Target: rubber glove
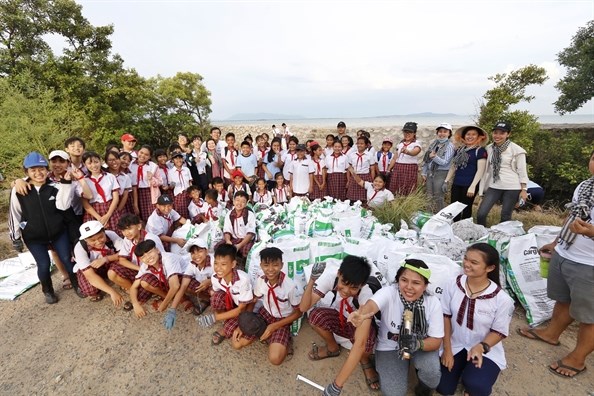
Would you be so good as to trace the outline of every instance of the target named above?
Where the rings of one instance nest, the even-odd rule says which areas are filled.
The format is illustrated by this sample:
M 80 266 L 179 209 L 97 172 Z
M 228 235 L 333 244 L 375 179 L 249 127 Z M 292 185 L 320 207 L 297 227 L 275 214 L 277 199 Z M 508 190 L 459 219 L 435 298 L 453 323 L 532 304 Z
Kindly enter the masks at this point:
M 170 331 L 174 326 L 176 319 L 177 312 L 175 308 L 169 308 L 165 316 L 164 321 L 164 325 L 166 329 Z
M 196 319 L 198 325 L 202 327 L 207 328 L 211 326 L 216 322 L 214 313 L 210 313 L 208 314 L 199 315 Z
M 341 394 L 342 388 L 337 386 L 334 381 L 331 384 L 327 385 L 327 386 L 323 392 L 323 396 L 338 396 Z

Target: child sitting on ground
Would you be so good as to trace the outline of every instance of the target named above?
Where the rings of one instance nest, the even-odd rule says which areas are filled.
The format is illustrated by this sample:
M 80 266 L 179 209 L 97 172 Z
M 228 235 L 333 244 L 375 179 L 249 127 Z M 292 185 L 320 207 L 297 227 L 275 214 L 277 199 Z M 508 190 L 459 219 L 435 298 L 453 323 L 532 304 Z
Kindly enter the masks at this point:
M 213 189 L 217 190 L 218 195 L 217 199 L 223 208 L 227 206 L 227 204 L 229 201 L 229 196 L 227 192 L 224 188 L 224 184 L 223 179 L 219 177 L 215 177 L 214 179 L 213 177 L 212 183 Z
M 253 304 L 253 296 L 251 284 L 248 275 L 244 272 L 235 268 L 237 264 L 236 257 L 237 251 L 235 247 L 231 245 L 223 244 L 216 248 L 214 255 L 214 274 L 211 279 L 213 292 L 210 302 L 211 306 L 215 313 L 204 314 L 197 317 L 198 324 L 202 327 L 209 327 L 218 321 L 224 321 L 223 327 L 212 333 L 212 345 L 220 345 L 227 338 L 231 338 L 235 330 L 238 326 L 238 317 L 241 312 L 248 311 Z
M 206 241 L 201 238 L 194 238 L 189 240 L 185 247 L 191 256 L 190 264 L 187 265 L 181 284 L 181 288 L 186 295 L 189 295 L 198 299 L 195 303 L 194 313 L 197 315 L 201 314 L 210 304 L 210 292 L 212 283 L 211 278 L 213 274 L 213 260 L 208 253 L 208 249 Z
M 256 235 L 256 221 L 254 213 L 246 206 L 250 196 L 244 191 L 238 191 L 235 195 L 233 202 L 234 207 L 225 217 L 223 230 L 224 238 L 221 244 L 225 244 L 234 245 L 241 257 L 246 258 L 250 250 L 254 243 L 254 239 Z
M 288 355 L 292 354 L 291 337 L 289 328 L 292 322 L 296 320 L 302 315 L 299 309 L 301 294 L 296 284 L 282 272 L 283 264 L 281 250 L 275 247 L 264 248 L 260 253 L 260 265 L 265 275 L 258 278 L 254 287 L 254 296 L 262 301 L 263 305 L 258 312 L 268 325 L 263 334 L 258 338 L 262 341 L 267 341 L 269 345 L 268 358 L 273 365 L 280 365 Z M 232 344 L 235 349 L 239 349 L 254 342 L 257 337 L 244 335 L 239 327 L 233 334 Z
M 204 215 L 204 221 L 217 221 L 223 212 L 224 207 L 219 203 L 218 199 L 218 195 L 217 191 L 213 189 L 210 189 L 205 192 L 205 199 L 207 206 L 206 212 Z
M 120 256 L 119 264 L 125 267 L 134 270 L 136 274 L 139 269 L 140 263 L 137 256 L 134 253 L 135 247 L 141 242 L 145 240 L 153 240 L 157 248 L 160 252 L 164 252 L 165 250 L 160 238 L 156 235 L 143 230 L 142 222 L 138 216 L 134 214 L 128 213 L 121 217 L 120 221 L 118 223 L 118 228 L 124 236 L 121 248 L 119 252 Z M 129 289 L 131 284 L 126 288 Z
M 149 217 L 146 224 L 146 231 L 159 236 L 166 250 L 169 251 L 172 243 L 176 244 L 180 247 L 184 247 L 186 240 L 182 238 L 175 238 L 171 236 L 175 228 L 179 224 L 185 224 L 186 219 L 180 216 L 173 208 L 173 200 L 167 195 L 160 195 L 157 201 L 156 208 Z
M 253 195 L 253 203 L 256 204 L 272 205 L 273 201 L 271 192 L 267 190 L 266 186 L 266 182 L 263 178 L 259 178 L 256 183 L 256 189 Z
M 189 215 L 188 219 L 190 219 L 193 224 L 200 223 L 199 218 L 207 211 L 207 206 L 203 199 L 200 197 L 201 193 L 199 186 L 192 185 L 187 189 L 187 193 L 191 199 L 188 206 L 188 211 Z
M 282 204 L 287 203 L 290 201 L 292 194 L 289 185 L 285 185 L 285 180 L 282 172 L 278 172 L 275 176 L 276 186 L 272 189 L 273 199 L 274 204 Z

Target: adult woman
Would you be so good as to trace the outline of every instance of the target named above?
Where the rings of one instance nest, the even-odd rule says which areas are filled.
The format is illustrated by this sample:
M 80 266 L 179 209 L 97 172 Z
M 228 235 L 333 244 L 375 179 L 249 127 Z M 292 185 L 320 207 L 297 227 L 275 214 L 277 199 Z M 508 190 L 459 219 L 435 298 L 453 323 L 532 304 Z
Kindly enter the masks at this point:
M 415 389 L 415 395 L 430 395 L 439 383 L 440 369 L 438 352 L 444 332 L 443 316 L 439 300 L 434 296 L 425 294 L 431 273 L 424 261 L 413 259 L 406 259 L 398 271 L 395 285 L 378 290 L 360 310 L 351 314 L 348 319 L 357 327 L 366 319 L 371 319 L 380 310 L 381 316 L 376 347 L 376 369 L 379 375 L 381 390 L 384 395 L 407 395 L 409 364 L 413 364 L 417 371 L 419 382 Z
M 192 178 L 192 184 L 199 187 L 203 196 L 208 187 L 207 164 L 207 153 L 201 152 L 200 148 L 203 142 L 200 136 L 197 135 L 192 138 L 192 151 L 188 153 L 185 159 L 185 165 L 189 168 Z
M 187 154 L 192 152 L 192 147 L 190 147 L 190 140 L 187 134 L 183 133 L 179 133 L 177 142 L 179 145 L 181 149 L 184 154 Z
M 430 202 L 434 214 L 444 208 L 444 192 L 442 189 L 443 184 L 449 170 L 452 158 L 454 154 L 454 147 L 450 140 L 452 133 L 451 125 L 447 123 L 442 123 L 436 129 L 437 138 L 431 142 L 423 158 L 422 176 L 426 186 L 426 192 Z
M 283 165 L 282 158 L 282 143 L 281 138 L 274 137 L 272 141 L 271 148 L 267 153 L 263 160 L 262 167 L 264 171 L 265 175 L 265 179 L 267 184 L 267 188 L 272 191 L 275 186 L 275 176 L 278 172 L 282 172 Z
M 509 329 L 514 307 L 513 301 L 499 286 L 499 255 L 495 248 L 485 243 L 477 243 L 467 249 L 463 262 L 464 275 L 460 275 L 444 288 L 441 300 L 445 323 L 444 327 L 445 333 L 441 358 L 442 368 L 441 378 L 437 391 L 444 395 L 453 395 L 460 378 L 465 388 L 465 395 L 480 396 L 487 396 L 491 394 L 492 388 L 500 372 L 506 365 L 505 355 L 501 341 L 509 334 Z
M 479 196 L 484 196 L 479 207 L 477 215 L 477 223 L 486 226 L 487 215 L 491 209 L 498 201 L 502 201 L 502 206 L 500 222 L 511 220 L 511 214 L 520 196 L 525 202 L 527 198 L 527 186 L 528 178 L 526 166 L 526 150 L 509 140 L 511 129 L 511 124 L 501 121 L 496 124 L 492 131 L 493 144 L 487 146 L 488 161 L 486 170 L 479 187 Z
M 206 154 L 208 162 L 207 171 L 208 182 L 211 188 L 212 180 L 216 177 L 223 178 L 223 165 L 222 158 L 219 151 L 217 149 L 217 143 L 212 137 L 206 141 Z
M 476 126 L 464 126 L 457 129 L 455 133 L 455 140 L 462 145 L 456 149 L 451 166 L 444 182 L 443 190 L 447 192 L 447 184 L 453 180 L 451 191 L 451 202 L 460 202 L 466 204 L 466 208 L 453 220 L 456 221 L 472 217 L 472 209 L 475 198 L 478 192 L 479 183 L 484 173 L 487 162 L 487 153 L 483 146 L 488 142 L 488 135 L 484 130 Z
M 413 122 L 407 122 L 402 129 L 405 138 L 396 146 L 396 153 L 393 157 L 389 167 L 390 176 L 389 187 L 394 195 L 408 195 L 417 189 L 418 175 L 418 162 L 417 157 L 421 151 L 421 146 L 416 140 L 417 123 Z

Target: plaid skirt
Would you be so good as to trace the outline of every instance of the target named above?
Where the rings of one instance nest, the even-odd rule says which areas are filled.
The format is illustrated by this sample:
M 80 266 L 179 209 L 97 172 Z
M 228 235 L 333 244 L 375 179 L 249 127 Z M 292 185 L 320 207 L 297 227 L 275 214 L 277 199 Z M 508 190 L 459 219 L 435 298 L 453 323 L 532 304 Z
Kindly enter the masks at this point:
M 321 199 L 322 199 L 327 195 L 327 186 L 324 186 L 324 189 L 320 189 L 315 181 L 316 181 L 321 184 L 323 181 L 323 176 L 321 175 L 314 175 L 313 192 L 309 196 L 310 200 Z
M 340 313 L 336 310 L 332 308 L 314 308 L 309 315 L 309 323 L 314 326 L 321 328 L 348 339 L 352 342 L 354 342 L 355 334 L 355 328 L 345 317 L 342 326 L 339 317 Z M 371 354 L 374 350 L 377 332 L 376 327 L 372 325 L 365 346 L 365 352 Z
M 78 282 L 80 289 L 85 296 L 89 297 L 93 297 L 99 295 L 100 290 L 92 285 L 84 274 L 84 272 L 94 270 L 94 272 L 102 278 L 106 280 L 109 278 L 107 274 L 110 267 L 108 263 L 99 268 L 95 269 L 89 266 L 83 270 L 79 270 L 76 274 Z
M 351 177 L 346 196 L 351 202 L 358 201 L 367 202 L 367 194 L 365 188 L 360 186 L 355 180 L 354 177 Z M 357 174 L 363 181 L 372 182 L 371 174 L 367 173 L 368 174 Z
M 418 181 L 418 164 L 406 164 L 396 163 L 391 173 L 389 188 L 394 195 L 408 195 L 416 190 Z
M 140 213 L 139 214 L 140 218 L 146 223 L 146 222 L 154 210 L 156 206 L 152 204 L 150 188 L 138 188 L 138 205 Z
M 109 220 L 105 226 L 105 228 L 115 232 L 122 238 L 122 235 L 117 225 L 121 217 L 121 212 L 116 209 L 111 216 Z M 105 215 L 108 211 L 112 201 L 101 203 L 97 202 L 90 204 L 100 216 Z M 91 221 L 96 219 L 89 214 L 86 210 L 83 216 L 83 222 Z
M 174 195 L 174 200 L 173 207 L 180 215 L 182 217 L 186 219 L 189 219 L 189 213 L 188 208 L 190 201 L 190 199 L 186 191 L 184 191 L 179 194 L 175 196 Z
M 223 291 L 217 291 L 212 294 L 210 302 L 211 308 L 215 311 L 219 311 L 226 312 L 227 308 L 225 304 L 225 297 L 226 293 Z M 226 338 L 231 338 L 235 330 L 238 326 L 238 318 L 236 317 L 224 321 L 223 330 Z M 232 309 L 236 307 L 234 303 Z
M 265 170 L 264 170 L 262 165 L 260 165 L 257 167 L 257 171 L 256 173 L 259 179 L 260 178 L 265 178 Z
M 346 200 L 346 173 L 327 173 L 327 189 L 328 195 L 336 199 L 341 200 Z

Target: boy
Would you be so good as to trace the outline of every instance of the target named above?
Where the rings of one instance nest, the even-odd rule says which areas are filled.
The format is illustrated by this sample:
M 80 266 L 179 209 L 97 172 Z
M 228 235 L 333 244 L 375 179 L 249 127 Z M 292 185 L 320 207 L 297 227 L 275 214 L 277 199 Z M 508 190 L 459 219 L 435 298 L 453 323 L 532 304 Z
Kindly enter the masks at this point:
M 235 268 L 237 264 L 236 257 L 237 251 L 235 247 L 231 245 L 223 244 L 216 248 L 214 255 L 214 274 L 211 279 L 213 292 L 210 301 L 211 306 L 215 313 L 204 314 L 197 317 L 198 324 L 202 327 L 209 327 L 218 321 L 224 321 L 223 327 L 212 333 L 212 345 L 220 345 L 226 338 L 231 338 L 235 330 L 238 326 L 238 315 L 246 310 L 253 305 L 253 295 L 251 286 L 248 275 L 244 272 Z
M 280 365 L 288 354 L 292 354 L 290 345 L 291 341 L 289 326 L 302 315 L 299 306 L 301 294 L 296 284 L 282 272 L 283 264 L 281 250 L 275 247 L 264 248 L 260 253 L 260 266 L 265 274 L 257 279 L 254 288 L 254 296 L 262 301 L 263 305 L 258 312 L 268 324 L 266 329 L 260 338 L 261 341 L 267 341 L 269 345 L 268 358 L 273 365 Z M 232 344 L 235 349 L 240 349 L 252 343 L 257 337 L 245 337 L 239 328 L 233 333 Z
M 227 204 L 229 201 L 229 197 L 226 190 L 224 188 L 224 183 L 223 179 L 219 177 L 215 177 L 214 179 L 213 177 L 212 183 L 213 189 L 217 190 L 218 195 L 217 199 L 220 204 L 223 208 L 227 206 Z
M 306 146 L 302 144 L 298 144 L 296 149 L 297 153 L 297 158 L 289 165 L 290 181 L 290 187 L 294 196 L 305 196 L 308 194 L 313 192 L 313 178 L 314 170 L 313 165 L 310 160 L 306 158 Z
M 203 222 L 203 216 L 206 211 L 208 206 L 205 202 L 200 196 L 200 187 L 192 185 L 187 190 L 187 194 L 189 195 L 190 201 L 188 208 L 189 219 L 191 220 L 192 224 L 195 224 Z
M 168 174 L 169 170 L 168 161 L 168 157 L 167 152 L 163 149 L 156 149 L 154 154 L 156 161 L 157 167 L 156 176 L 161 179 L 162 183 L 159 187 L 162 193 L 167 193 L 173 187 L 174 183 L 172 184 Z
M 117 264 L 120 258 L 119 254 L 122 244 L 122 240 L 115 232 L 105 229 L 99 221 L 93 220 L 82 224 L 80 228 L 80 240 L 74 248 L 74 255 L 76 262 L 74 268 L 81 291 L 86 296 L 93 302 L 97 302 L 103 299 L 101 291 L 110 295 L 114 306 L 119 307 L 123 303 L 123 298 L 104 278 L 108 278 L 122 288 L 129 287 L 129 282 L 134 279 L 135 274 L 132 270 Z M 128 305 L 123 308 L 129 309 Z
M 352 323 L 346 321 L 349 314 L 363 305 L 372 297 L 373 293 L 366 283 L 371 273 L 371 267 L 365 258 L 349 255 L 344 258 L 338 270 L 330 268 L 319 270 L 320 266 L 314 265 L 311 277 L 304 292 L 300 305 L 301 312 L 305 313 L 328 293 L 333 293 L 334 297 L 330 308 L 314 308 L 309 314 L 309 322 L 313 329 L 326 341 L 326 347 L 319 347 L 314 343 L 308 355 L 310 360 L 319 360 L 340 356 L 340 347 L 335 340 L 334 334 L 349 339 L 353 344 L 353 350 L 344 364 L 335 383 L 341 388 L 349 375 L 341 376 L 342 372 L 350 373 L 356 363 L 355 359 L 360 361 L 366 380 L 371 385 L 378 384 L 378 375 L 370 361 L 369 356 L 374 350 L 377 329 L 370 325 L 370 321 L 365 322 L 370 328 L 368 339 L 361 339 L 365 332 L 355 328 Z
M 137 157 L 137 153 L 134 149 L 136 145 L 137 141 L 135 137 L 131 134 L 127 133 L 121 136 L 121 143 L 122 147 L 121 152 L 126 152 L 130 154 L 134 161 Z
M 165 250 L 159 237 L 156 235 L 143 230 L 142 222 L 138 216 L 133 214 L 128 213 L 121 217 L 118 223 L 118 228 L 124 237 L 121 248 L 119 252 L 120 256 L 119 264 L 134 271 L 135 271 L 135 276 L 139 269 L 140 263 L 137 256 L 134 254 L 134 250 L 137 245 L 145 240 L 153 240 L 157 248 L 160 252 L 164 252 Z
M 249 197 L 247 193 L 243 191 L 238 191 L 235 195 L 233 202 L 234 207 L 225 217 L 223 230 L 224 236 L 223 243 L 235 246 L 239 254 L 245 259 L 254 243 L 254 238 L 256 235 L 256 220 L 253 212 L 247 208 L 247 204 Z
M 201 238 L 194 238 L 189 240 L 184 248 L 191 254 L 191 261 L 187 266 L 181 282 L 181 289 L 183 293 L 191 295 L 198 298 L 194 311 L 196 315 L 203 313 L 206 308 L 210 305 L 210 292 L 212 283 L 211 278 L 213 274 L 213 260 L 208 253 L 208 247 L 206 241 Z
M 244 183 L 244 177 L 242 172 L 238 168 L 231 173 L 231 175 L 233 182 L 228 188 L 227 192 L 230 200 L 227 204 L 227 207 L 230 208 L 233 200 L 237 192 L 242 191 L 246 193 L 250 199 L 251 195 L 251 191 L 247 183 Z
M 174 243 L 181 247 L 185 245 L 186 240 L 182 238 L 176 238 L 170 237 L 177 224 L 185 224 L 186 220 L 185 218 L 180 216 L 173 208 L 173 200 L 167 195 L 160 195 L 157 201 L 156 208 L 147 220 L 146 227 L 147 232 L 158 235 L 166 250 L 169 252 L 170 244 Z
M 255 154 L 252 153 L 251 148 L 250 142 L 244 141 L 241 144 L 241 155 L 237 156 L 236 169 L 242 173 L 243 177 L 247 180 L 248 184 L 251 185 L 255 182 L 256 178 L 256 169 L 258 165 L 258 162 Z
M 72 137 L 65 140 L 64 145 L 64 150 L 69 154 L 70 158 L 71 166 L 74 168 L 80 169 L 86 175 L 88 172 L 85 167 L 82 160 L 82 156 L 85 150 L 85 143 L 83 139 L 76 137 Z
M 225 140 L 228 146 L 223 149 L 222 157 L 223 161 L 224 171 L 223 176 L 225 179 L 225 183 L 228 185 L 232 184 L 231 174 L 236 167 L 237 155 L 237 151 L 235 147 L 235 135 L 232 133 L 226 133 Z
M 183 298 L 183 293 L 180 289 L 180 281 L 179 277 L 184 273 L 186 264 L 180 255 L 169 253 L 162 253 L 157 249 L 154 241 L 150 240 L 145 240 L 137 245 L 133 253 L 139 258 L 141 263 L 139 271 L 130 290 L 130 296 L 134 311 L 137 318 L 141 318 L 146 316 L 146 311 L 142 305 L 154 294 L 162 298 L 162 300 L 156 300 L 152 305 L 155 310 L 159 312 L 165 311 L 171 302 L 171 306 L 167 311 L 164 321 L 166 329 L 171 330 L 175 322 L 176 316 L 176 308 Z
M 189 168 L 184 165 L 184 154 L 180 152 L 176 152 L 172 155 L 172 159 L 174 166 L 168 170 L 168 178 L 173 185 L 174 208 L 182 217 L 187 218 L 189 217 L 188 211 L 189 199 L 186 190 L 192 183 L 192 177 Z
M 196 215 L 193 215 L 192 202 L 189 208 L 192 219 L 192 224 L 199 224 L 203 222 L 212 221 L 218 221 L 219 217 L 222 212 L 223 208 L 217 200 L 218 196 L 217 190 L 211 189 L 206 190 L 205 196 L 205 200 L 202 204 L 202 207 L 197 205 Z

